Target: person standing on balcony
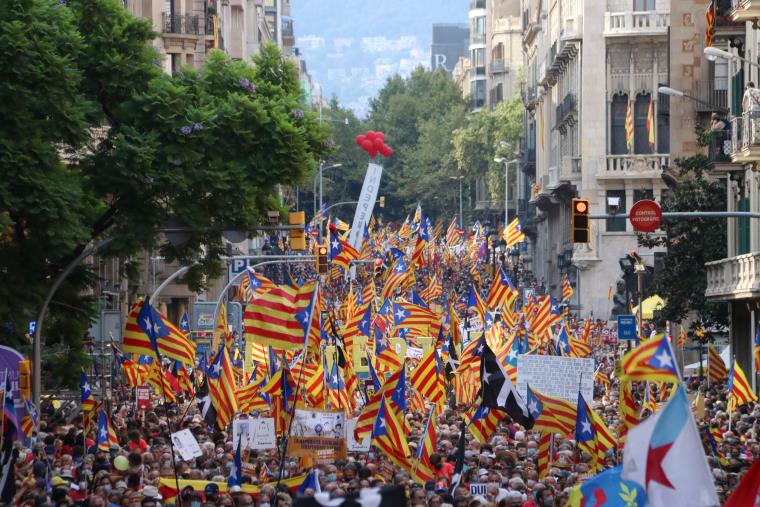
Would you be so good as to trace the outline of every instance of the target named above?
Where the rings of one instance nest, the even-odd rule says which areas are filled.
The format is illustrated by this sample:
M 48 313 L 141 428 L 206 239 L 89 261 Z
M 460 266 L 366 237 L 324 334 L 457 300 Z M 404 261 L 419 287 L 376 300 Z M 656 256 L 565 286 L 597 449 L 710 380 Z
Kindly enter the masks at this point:
M 760 120 L 760 91 L 755 86 L 754 82 L 750 81 L 745 84 L 745 90 L 742 102 L 743 111 L 747 113 L 747 121 L 751 124 L 749 125 L 750 143 L 755 144 L 760 142 L 760 125 L 758 125 L 758 120 Z

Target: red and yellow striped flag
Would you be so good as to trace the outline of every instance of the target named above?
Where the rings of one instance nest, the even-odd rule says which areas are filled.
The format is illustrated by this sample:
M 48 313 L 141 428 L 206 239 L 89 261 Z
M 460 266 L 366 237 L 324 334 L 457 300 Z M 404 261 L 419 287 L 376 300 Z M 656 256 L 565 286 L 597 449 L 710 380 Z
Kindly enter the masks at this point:
M 718 352 L 712 344 L 708 342 L 708 377 L 711 382 L 722 382 L 728 378 L 728 370 L 723 360 Z
M 315 283 L 309 283 L 298 289 L 287 286 L 278 286 L 261 295 L 248 305 L 244 314 L 244 332 L 247 340 L 281 349 L 294 349 L 303 347 L 305 338 L 305 330 L 298 318 L 299 313 L 307 309 L 311 301 L 315 287 Z
M 744 373 L 738 364 L 738 362 L 734 359 L 729 375 L 728 386 L 728 408 L 730 412 L 738 407 L 750 402 L 757 401 L 758 397 L 753 391 Z
M 647 124 L 646 124 L 648 135 L 648 143 L 650 151 L 654 153 L 655 141 L 655 126 L 654 121 L 653 98 L 650 94 L 650 102 L 648 110 L 647 119 Z
M 503 237 L 507 244 L 507 248 L 514 246 L 514 245 L 523 241 L 525 237 L 524 233 L 522 232 L 520 222 L 517 216 L 513 221 L 511 221 L 507 227 L 504 232 Z
M 231 421 L 238 408 L 234 378 L 232 365 L 226 347 L 221 346 L 217 355 L 209 367 L 207 375 L 208 379 L 208 385 L 211 401 L 216 409 L 217 415 L 216 423 L 219 428 L 224 429 Z
M 629 155 L 633 153 L 634 143 L 634 125 L 632 105 L 632 101 L 629 100 L 627 106 L 626 119 L 625 123 L 626 139 L 626 144 Z

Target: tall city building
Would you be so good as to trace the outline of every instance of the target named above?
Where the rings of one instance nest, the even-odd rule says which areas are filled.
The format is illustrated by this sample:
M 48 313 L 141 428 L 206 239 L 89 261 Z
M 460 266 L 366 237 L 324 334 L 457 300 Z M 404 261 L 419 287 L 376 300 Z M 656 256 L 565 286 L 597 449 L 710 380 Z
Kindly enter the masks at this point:
M 469 28 L 467 24 L 448 24 L 438 23 L 433 25 L 432 33 L 431 56 L 431 69 L 435 70 L 441 68 L 451 75 L 460 58 L 468 56 L 469 32 Z
M 709 104 L 714 104 L 730 114 L 728 131 L 712 133 L 708 154 L 713 176 L 724 179 L 727 196 L 727 211 L 746 211 L 760 213 L 760 121 L 753 111 L 760 109 L 755 99 L 760 100 L 760 96 L 748 97 L 743 105 L 745 85 L 751 81 L 758 87 L 758 49 L 760 45 L 760 30 L 756 29 L 760 20 L 760 2 L 754 1 L 731 2 L 727 0 L 716 2 L 713 16 L 715 20 L 712 46 L 722 52 L 708 60 L 702 59 L 705 71 L 694 96 Z M 756 391 L 758 387 L 758 372 L 752 359 L 754 338 L 760 333 L 760 220 L 753 218 L 731 218 L 720 222 L 727 228 L 726 258 L 707 263 L 707 285 L 705 293 L 709 300 L 728 303 L 731 350 Z M 684 62 L 683 69 L 688 70 L 689 62 Z
M 669 130 L 670 118 L 667 113 L 667 104 L 657 93 L 659 85 L 668 83 L 668 31 L 670 24 L 670 2 L 666 0 L 637 0 L 636 5 L 614 0 L 559 1 L 523 0 L 522 31 L 524 58 L 523 100 L 526 106 L 518 211 L 530 240 L 529 263 L 537 278 L 544 280 L 549 291 L 557 294 L 564 274 L 577 288 L 573 302 L 585 313 L 592 311 L 599 316 L 609 316 L 613 305 L 608 297 L 611 283 L 613 292 L 622 273 L 617 259 L 637 248 L 637 240 L 629 222 L 621 217 L 604 221 L 591 220 L 590 243 L 573 245 L 570 235 L 570 201 L 578 195 L 590 200 L 592 213 L 623 212 L 635 201 L 645 198 L 660 199 L 666 187 L 660 173 L 670 165 Z M 639 252 L 652 264 L 654 251 Z
M 517 84 L 517 75 L 522 65 L 520 7 L 519 0 L 471 0 L 468 14 L 470 26 L 469 37 L 469 67 L 470 77 L 468 86 L 473 112 L 485 107 L 491 108 L 506 99 L 514 96 Z

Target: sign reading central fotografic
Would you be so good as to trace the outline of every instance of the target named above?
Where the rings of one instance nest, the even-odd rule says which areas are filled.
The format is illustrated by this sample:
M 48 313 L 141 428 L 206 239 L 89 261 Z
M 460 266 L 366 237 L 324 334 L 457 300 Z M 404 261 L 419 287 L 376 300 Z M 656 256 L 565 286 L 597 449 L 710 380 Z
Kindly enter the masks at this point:
M 636 202 L 632 207 L 629 213 L 629 219 L 635 231 L 647 233 L 653 232 L 660 226 L 662 219 L 662 212 L 659 204 L 652 200 L 645 199 Z
M 581 392 L 586 400 L 593 400 L 593 394 L 594 358 L 576 358 L 555 356 L 533 355 L 519 355 L 518 360 L 518 374 L 517 389 L 521 395 L 527 396 L 527 385 L 529 384 L 532 390 L 548 395 L 560 398 L 573 403 L 577 403 L 579 387 Z

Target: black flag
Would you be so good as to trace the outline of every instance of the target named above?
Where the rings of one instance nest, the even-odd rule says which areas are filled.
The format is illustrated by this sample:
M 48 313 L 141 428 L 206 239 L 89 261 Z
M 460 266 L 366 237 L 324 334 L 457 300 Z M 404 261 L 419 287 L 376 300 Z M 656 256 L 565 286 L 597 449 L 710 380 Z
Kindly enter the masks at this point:
M 482 383 L 481 392 L 482 406 L 490 408 L 503 408 L 513 420 L 527 429 L 532 428 L 534 421 L 524 401 L 517 391 L 501 363 L 484 340 L 478 347 L 483 347 L 483 352 L 480 371 Z
M 464 467 L 466 438 L 466 425 L 463 420 L 461 423 L 461 432 L 456 457 L 456 461 L 450 489 L 450 493 L 454 495 L 456 488 L 461 484 L 461 477 Z
M 6 429 L 3 440 L 4 444 L 0 456 L 0 504 L 7 505 L 11 504 L 16 493 L 15 472 L 15 465 L 18 455 L 18 450 L 13 447 L 13 440 L 11 432 Z
M 208 380 L 206 375 L 204 378 L 196 394 L 196 399 L 198 404 L 201 417 L 205 420 L 208 425 L 216 427 L 217 412 L 212 402 L 208 386 Z

